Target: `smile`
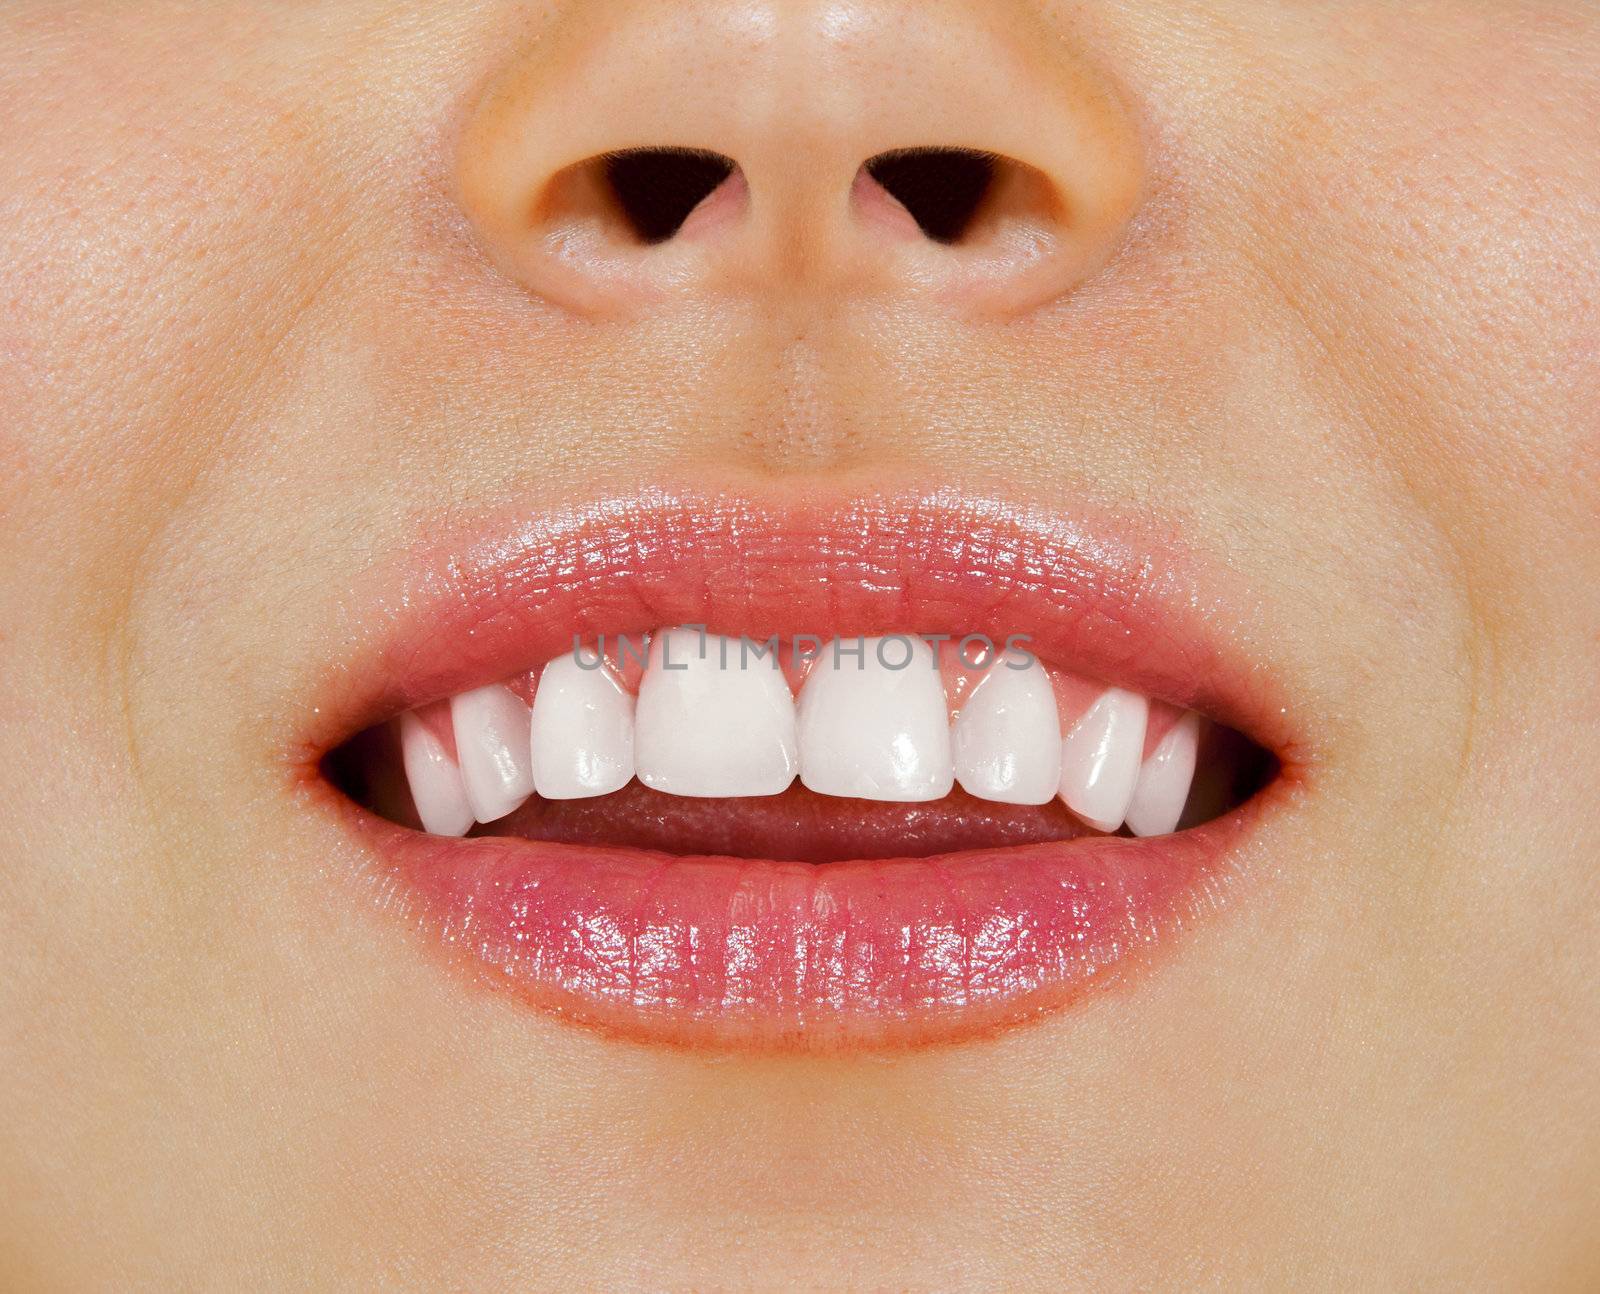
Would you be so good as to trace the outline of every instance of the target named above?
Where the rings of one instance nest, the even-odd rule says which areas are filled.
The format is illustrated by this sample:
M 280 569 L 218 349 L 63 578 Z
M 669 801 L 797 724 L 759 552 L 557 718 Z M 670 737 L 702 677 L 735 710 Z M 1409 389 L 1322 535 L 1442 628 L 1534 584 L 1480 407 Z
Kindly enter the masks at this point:
M 1238 887 L 1237 845 L 1299 782 L 1296 733 L 1266 669 L 1231 646 L 1240 613 L 1216 576 L 1168 545 L 1010 505 L 952 496 L 856 500 L 799 509 L 742 498 L 656 495 L 604 502 L 562 517 L 520 518 L 412 553 L 350 617 L 363 646 L 339 672 L 299 767 L 359 840 L 381 894 L 401 895 L 430 947 L 534 1008 L 638 1041 L 722 1048 L 832 1050 L 949 1042 L 1042 1015 L 1145 963 Z

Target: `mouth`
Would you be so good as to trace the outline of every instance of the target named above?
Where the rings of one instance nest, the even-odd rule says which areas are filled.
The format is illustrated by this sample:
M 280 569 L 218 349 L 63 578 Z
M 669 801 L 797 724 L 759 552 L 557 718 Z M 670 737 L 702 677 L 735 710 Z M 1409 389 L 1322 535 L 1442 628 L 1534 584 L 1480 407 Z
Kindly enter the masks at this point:
M 351 612 L 357 646 L 327 684 L 296 769 L 357 839 L 379 894 L 413 918 L 425 945 L 531 1008 L 646 1043 L 755 1050 L 836 1050 L 954 1042 L 1058 1010 L 1154 959 L 1239 886 L 1239 846 L 1297 779 L 1300 741 L 1268 668 L 1236 648 L 1246 617 L 1222 580 L 1165 539 L 969 497 L 868 498 L 795 509 L 740 496 L 650 496 L 604 502 L 559 517 L 522 518 L 408 555 L 403 571 L 375 574 L 375 596 Z

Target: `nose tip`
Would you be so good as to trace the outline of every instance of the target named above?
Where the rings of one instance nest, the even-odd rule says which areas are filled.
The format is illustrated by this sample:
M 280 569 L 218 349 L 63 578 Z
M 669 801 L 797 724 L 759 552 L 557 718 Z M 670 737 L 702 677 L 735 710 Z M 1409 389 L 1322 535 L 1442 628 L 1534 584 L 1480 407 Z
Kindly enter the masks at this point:
M 818 296 L 833 301 L 914 301 L 975 316 L 1021 314 L 1067 292 L 1105 262 L 1136 207 L 1144 178 L 1139 133 L 1091 49 L 1062 51 L 1058 34 L 1046 39 L 1011 0 L 766 0 L 682 0 L 671 5 L 603 2 L 574 4 L 543 39 L 509 57 L 490 77 L 461 134 L 457 165 L 460 200 L 482 243 L 501 270 L 532 292 L 588 316 L 623 317 L 686 299 Z

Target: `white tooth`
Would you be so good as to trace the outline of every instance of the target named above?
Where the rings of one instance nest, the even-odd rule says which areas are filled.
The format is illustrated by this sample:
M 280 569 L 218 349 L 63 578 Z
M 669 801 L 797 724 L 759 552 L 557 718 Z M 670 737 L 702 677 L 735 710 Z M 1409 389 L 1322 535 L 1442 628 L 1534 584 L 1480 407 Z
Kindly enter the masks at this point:
M 1069 808 L 1088 825 L 1109 833 L 1121 827 L 1137 781 L 1148 714 L 1147 698 L 1120 688 L 1109 688 L 1098 698 L 1068 732 L 1063 742 L 1060 795 Z
M 846 655 L 836 656 L 837 640 L 822 651 L 801 691 L 799 703 L 799 740 L 801 779 L 807 787 L 822 794 L 887 801 L 916 802 L 940 799 L 952 789 L 954 776 L 946 698 L 933 651 L 925 641 L 907 636 L 865 640 L 862 658 L 853 654 L 861 639 L 845 640 Z M 888 668 L 905 659 L 910 651 L 910 661 L 903 669 Z M 888 665 L 878 656 L 881 643 Z
M 1160 741 L 1141 767 L 1136 788 L 1126 814 L 1126 823 L 1132 833 L 1139 836 L 1161 835 L 1175 830 L 1185 808 L 1195 768 L 1200 717 L 1191 711 L 1185 713 Z
M 534 698 L 531 721 L 531 753 L 534 790 L 544 799 L 561 800 L 606 795 L 625 786 L 634 774 L 634 701 L 609 669 L 597 663 L 595 668 L 584 668 L 572 653 L 551 660 L 541 672 Z
M 689 797 L 765 796 L 780 793 L 792 783 L 798 767 L 795 704 L 791 690 L 773 655 L 756 656 L 738 639 L 707 635 L 691 629 L 668 629 L 654 636 L 637 703 L 637 770 L 640 780 L 656 790 Z
M 424 830 L 441 836 L 462 836 L 472 827 L 474 819 L 458 766 L 444 745 L 415 714 L 406 713 L 400 719 L 402 759 L 413 801 Z
M 505 816 L 521 805 L 533 790 L 528 707 L 507 686 L 493 684 L 453 696 L 450 706 L 457 753 L 469 802 L 478 821 L 489 822 Z
M 1011 651 L 992 667 L 969 696 L 958 715 L 952 736 L 956 778 L 968 793 L 987 800 L 1026 805 L 1047 804 L 1059 791 L 1062 745 L 1057 707 L 1050 679 L 1038 661 Z

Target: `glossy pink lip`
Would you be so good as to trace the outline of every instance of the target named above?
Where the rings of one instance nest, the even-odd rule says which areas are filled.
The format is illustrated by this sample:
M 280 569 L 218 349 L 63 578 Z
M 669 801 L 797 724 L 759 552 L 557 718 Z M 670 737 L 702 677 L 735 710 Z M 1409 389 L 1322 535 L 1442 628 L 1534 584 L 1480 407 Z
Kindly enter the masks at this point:
M 1216 905 L 1236 874 L 1230 859 L 1271 793 L 1205 827 L 1154 840 L 1101 838 L 937 856 L 814 865 L 774 860 L 680 857 L 635 850 L 493 838 L 449 840 L 409 831 L 344 803 L 385 884 L 413 897 L 433 941 L 527 1003 L 640 1041 L 747 1048 L 843 1048 L 951 1041 L 1057 1008 L 1158 947 L 1190 916 Z M 597 504 L 561 518 L 511 519 L 494 539 L 454 547 L 446 537 L 413 556 L 400 590 L 355 613 L 370 647 L 345 668 L 346 685 L 321 708 L 326 728 L 310 737 L 313 754 L 400 710 L 530 668 L 572 647 L 573 635 L 639 633 L 667 623 L 701 623 L 731 634 L 945 632 L 1028 633 L 1039 656 L 1211 715 L 1283 757 L 1295 742 L 1268 675 L 1229 643 L 1242 618 L 1215 576 L 1205 586 L 1194 562 L 1157 537 L 1063 521 L 1039 511 L 953 497 L 883 498 L 795 508 L 721 497 L 648 497 Z

